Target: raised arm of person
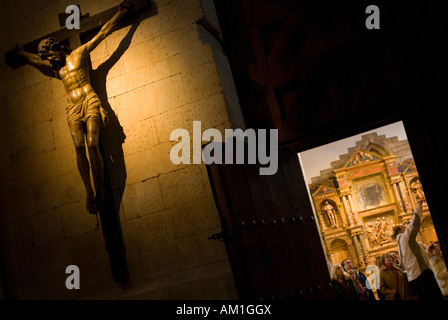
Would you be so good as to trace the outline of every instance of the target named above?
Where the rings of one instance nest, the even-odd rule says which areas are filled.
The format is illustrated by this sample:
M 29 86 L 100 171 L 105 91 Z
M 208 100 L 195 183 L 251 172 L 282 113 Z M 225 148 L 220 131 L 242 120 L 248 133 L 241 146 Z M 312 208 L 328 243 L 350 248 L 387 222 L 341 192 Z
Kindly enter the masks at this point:
M 34 67 L 40 71 L 40 72 L 49 77 L 57 78 L 57 77 L 51 64 L 48 60 L 42 60 L 40 56 L 36 54 L 31 53 L 24 50 L 23 46 L 21 44 L 17 44 L 16 47 L 16 51 L 18 55 L 22 57 L 26 60 L 28 64 Z
M 415 241 L 418 233 L 420 229 L 421 225 L 423 211 L 422 204 L 423 206 L 424 199 L 422 196 L 418 196 L 416 200 L 417 200 L 417 205 L 414 212 L 410 222 L 406 228 L 406 229 L 402 236 L 402 239 L 408 241 Z
M 118 8 L 118 12 L 108 21 L 104 24 L 100 30 L 91 40 L 77 48 L 75 51 L 78 51 L 79 53 L 84 52 L 88 54 L 93 50 L 109 35 L 113 32 L 116 27 L 118 23 L 128 12 L 132 11 L 134 6 L 131 1 L 125 0 L 120 4 Z

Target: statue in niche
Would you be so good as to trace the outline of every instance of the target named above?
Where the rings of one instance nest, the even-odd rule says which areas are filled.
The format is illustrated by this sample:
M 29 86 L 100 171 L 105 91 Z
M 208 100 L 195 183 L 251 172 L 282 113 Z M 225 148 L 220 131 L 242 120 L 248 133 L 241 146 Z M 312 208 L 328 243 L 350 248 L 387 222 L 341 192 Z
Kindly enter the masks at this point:
M 337 227 L 337 219 L 335 210 L 333 206 L 327 201 L 325 201 L 323 208 L 330 225 L 328 226 L 333 228 Z
M 417 181 L 412 182 L 411 186 L 411 190 L 413 194 L 415 199 L 421 198 L 426 200 L 421 183 L 419 179 L 415 180 Z
M 121 19 L 133 9 L 133 3 L 126 0 L 119 5 L 118 11 L 100 30 L 90 41 L 73 50 L 62 44 L 52 37 L 42 40 L 38 46 L 38 54 L 26 52 L 21 45 L 16 45 L 17 54 L 23 57 L 31 65 L 47 76 L 60 79 L 63 83 L 67 96 L 68 106 L 66 107 L 68 124 L 75 147 L 77 159 L 77 164 L 86 192 L 86 208 L 89 213 L 96 214 L 102 207 L 104 200 L 103 172 L 104 164 L 99 149 L 99 136 L 101 126 L 107 124 L 108 119 L 106 111 L 102 108 L 101 103 L 90 82 L 89 70 L 87 58 L 91 51 L 95 49 L 101 41 L 111 34 Z M 86 154 L 86 140 L 95 188 L 95 192 L 91 186 L 89 162 Z

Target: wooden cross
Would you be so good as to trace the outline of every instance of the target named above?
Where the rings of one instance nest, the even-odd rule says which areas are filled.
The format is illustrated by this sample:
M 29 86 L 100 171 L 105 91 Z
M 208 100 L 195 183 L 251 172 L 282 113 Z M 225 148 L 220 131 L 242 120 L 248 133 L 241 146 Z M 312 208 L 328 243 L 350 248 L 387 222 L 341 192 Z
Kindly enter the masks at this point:
M 91 73 L 91 81 L 95 91 L 100 99 L 104 108 L 108 113 L 110 123 L 106 130 L 102 130 L 100 148 L 104 163 L 104 186 L 105 194 L 104 207 L 99 210 L 99 214 L 114 281 L 119 283 L 124 287 L 130 286 L 124 246 L 119 216 L 119 209 L 126 179 L 126 172 L 122 147 L 124 140 L 124 133 L 115 115 L 107 101 L 107 95 L 105 83 L 107 74 L 110 69 L 118 60 L 130 44 L 134 32 L 141 21 L 157 14 L 156 4 L 149 0 L 133 0 L 134 10 L 120 21 L 115 30 L 132 25 L 126 36 L 122 40 L 116 51 L 107 60 Z M 90 17 L 87 13 L 80 19 L 80 29 L 68 29 L 64 27 L 58 30 L 23 45 L 25 51 L 37 53 L 37 48 L 40 41 L 45 38 L 52 37 L 74 49 L 91 39 L 99 30 L 117 11 L 117 6 Z M 5 53 L 5 63 L 14 69 L 24 66 L 26 62 L 22 57 L 17 55 L 15 50 L 11 50 Z M 65 15 L 60 13 L 60 17 Z

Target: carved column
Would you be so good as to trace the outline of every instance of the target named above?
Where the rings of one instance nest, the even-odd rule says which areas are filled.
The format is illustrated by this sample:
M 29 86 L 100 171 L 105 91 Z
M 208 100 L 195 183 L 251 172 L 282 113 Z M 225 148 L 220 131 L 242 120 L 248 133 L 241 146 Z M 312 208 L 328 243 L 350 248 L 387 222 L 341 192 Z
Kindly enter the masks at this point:
M 322 210 L 320 210 L 318 214 L 318 219 L 319 217 L 320 224 L 322 227 L 322 231 L 324 231 L 328 229 L 328 227 L 325 221 L 325 212 Z
M 355 209 L 354 203 L 353 202 L 352 195 L 353 194 L 349 193 L 347 195 L 349 202 L 349 203 L 351 207 L 351 212 L 353 216 L 355 225 L 359 225 L 360 224 L 360 220 Z
M 396 197 L 397 201 L 398 202 L 401 213 L 405 213 L 406 211 L 405 206 L 404 206 L 402 197 L 401 197 L 397 181 L 393 181 L 392 183 L 394 192 Z
M 365 261 L 368 261 L 369 254 L 368 253 L 367 247 L 366 247 L 364 235 L 361 233 L 357 236 L 359 236 L 360 244 L 361 242 L 362 249 L 364 253 L 364 257 Z
M 412 194 L 412 191 L 407 187 L 406 186 L 407 196 L 408 194 L 408 199 L 410 199 L 411 205 L 412 207 L 410 211 L 413 211 L 416 207 L 416 203 L 414 198 Z
M 361 266 L 364 266 L 365 264 L 360 247 L 359 246 L 359 241 L 357 235 L 358 234 L 353 234 L 352 237 L 356 252 L 358 259 L 359 262 Z
M 350 208 L 348 202 L 347 204 L 346 194 L 342 194 L 343 206 L 344 204 L 345 212 L 347 213 L 349 221 L 349 225 L 352 226 L 354 225 L 353 218 Z
M 407 200 L 407 192 L 404 186 L 402 181 L 399 181 L 398 183 L 398 187 L 401 193 L 404 204 L 405 209 L 404 212 L 412 211 L 413 210 L 410 206 L 408 201 Z

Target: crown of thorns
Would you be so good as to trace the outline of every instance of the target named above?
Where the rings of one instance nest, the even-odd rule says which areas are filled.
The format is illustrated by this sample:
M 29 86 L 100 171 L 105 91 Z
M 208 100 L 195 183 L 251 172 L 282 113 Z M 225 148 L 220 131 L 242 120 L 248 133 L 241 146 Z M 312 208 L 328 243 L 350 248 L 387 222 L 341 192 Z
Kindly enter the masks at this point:
M 55 38 L 51 37 L 48 38 L 43 40 L 39 43 L 38 48 L 38 52 L 39 56 L 44 57 L 48 54 L 50 50 L 56 50 L 59 48 L 59 44 L 56 40 Z

